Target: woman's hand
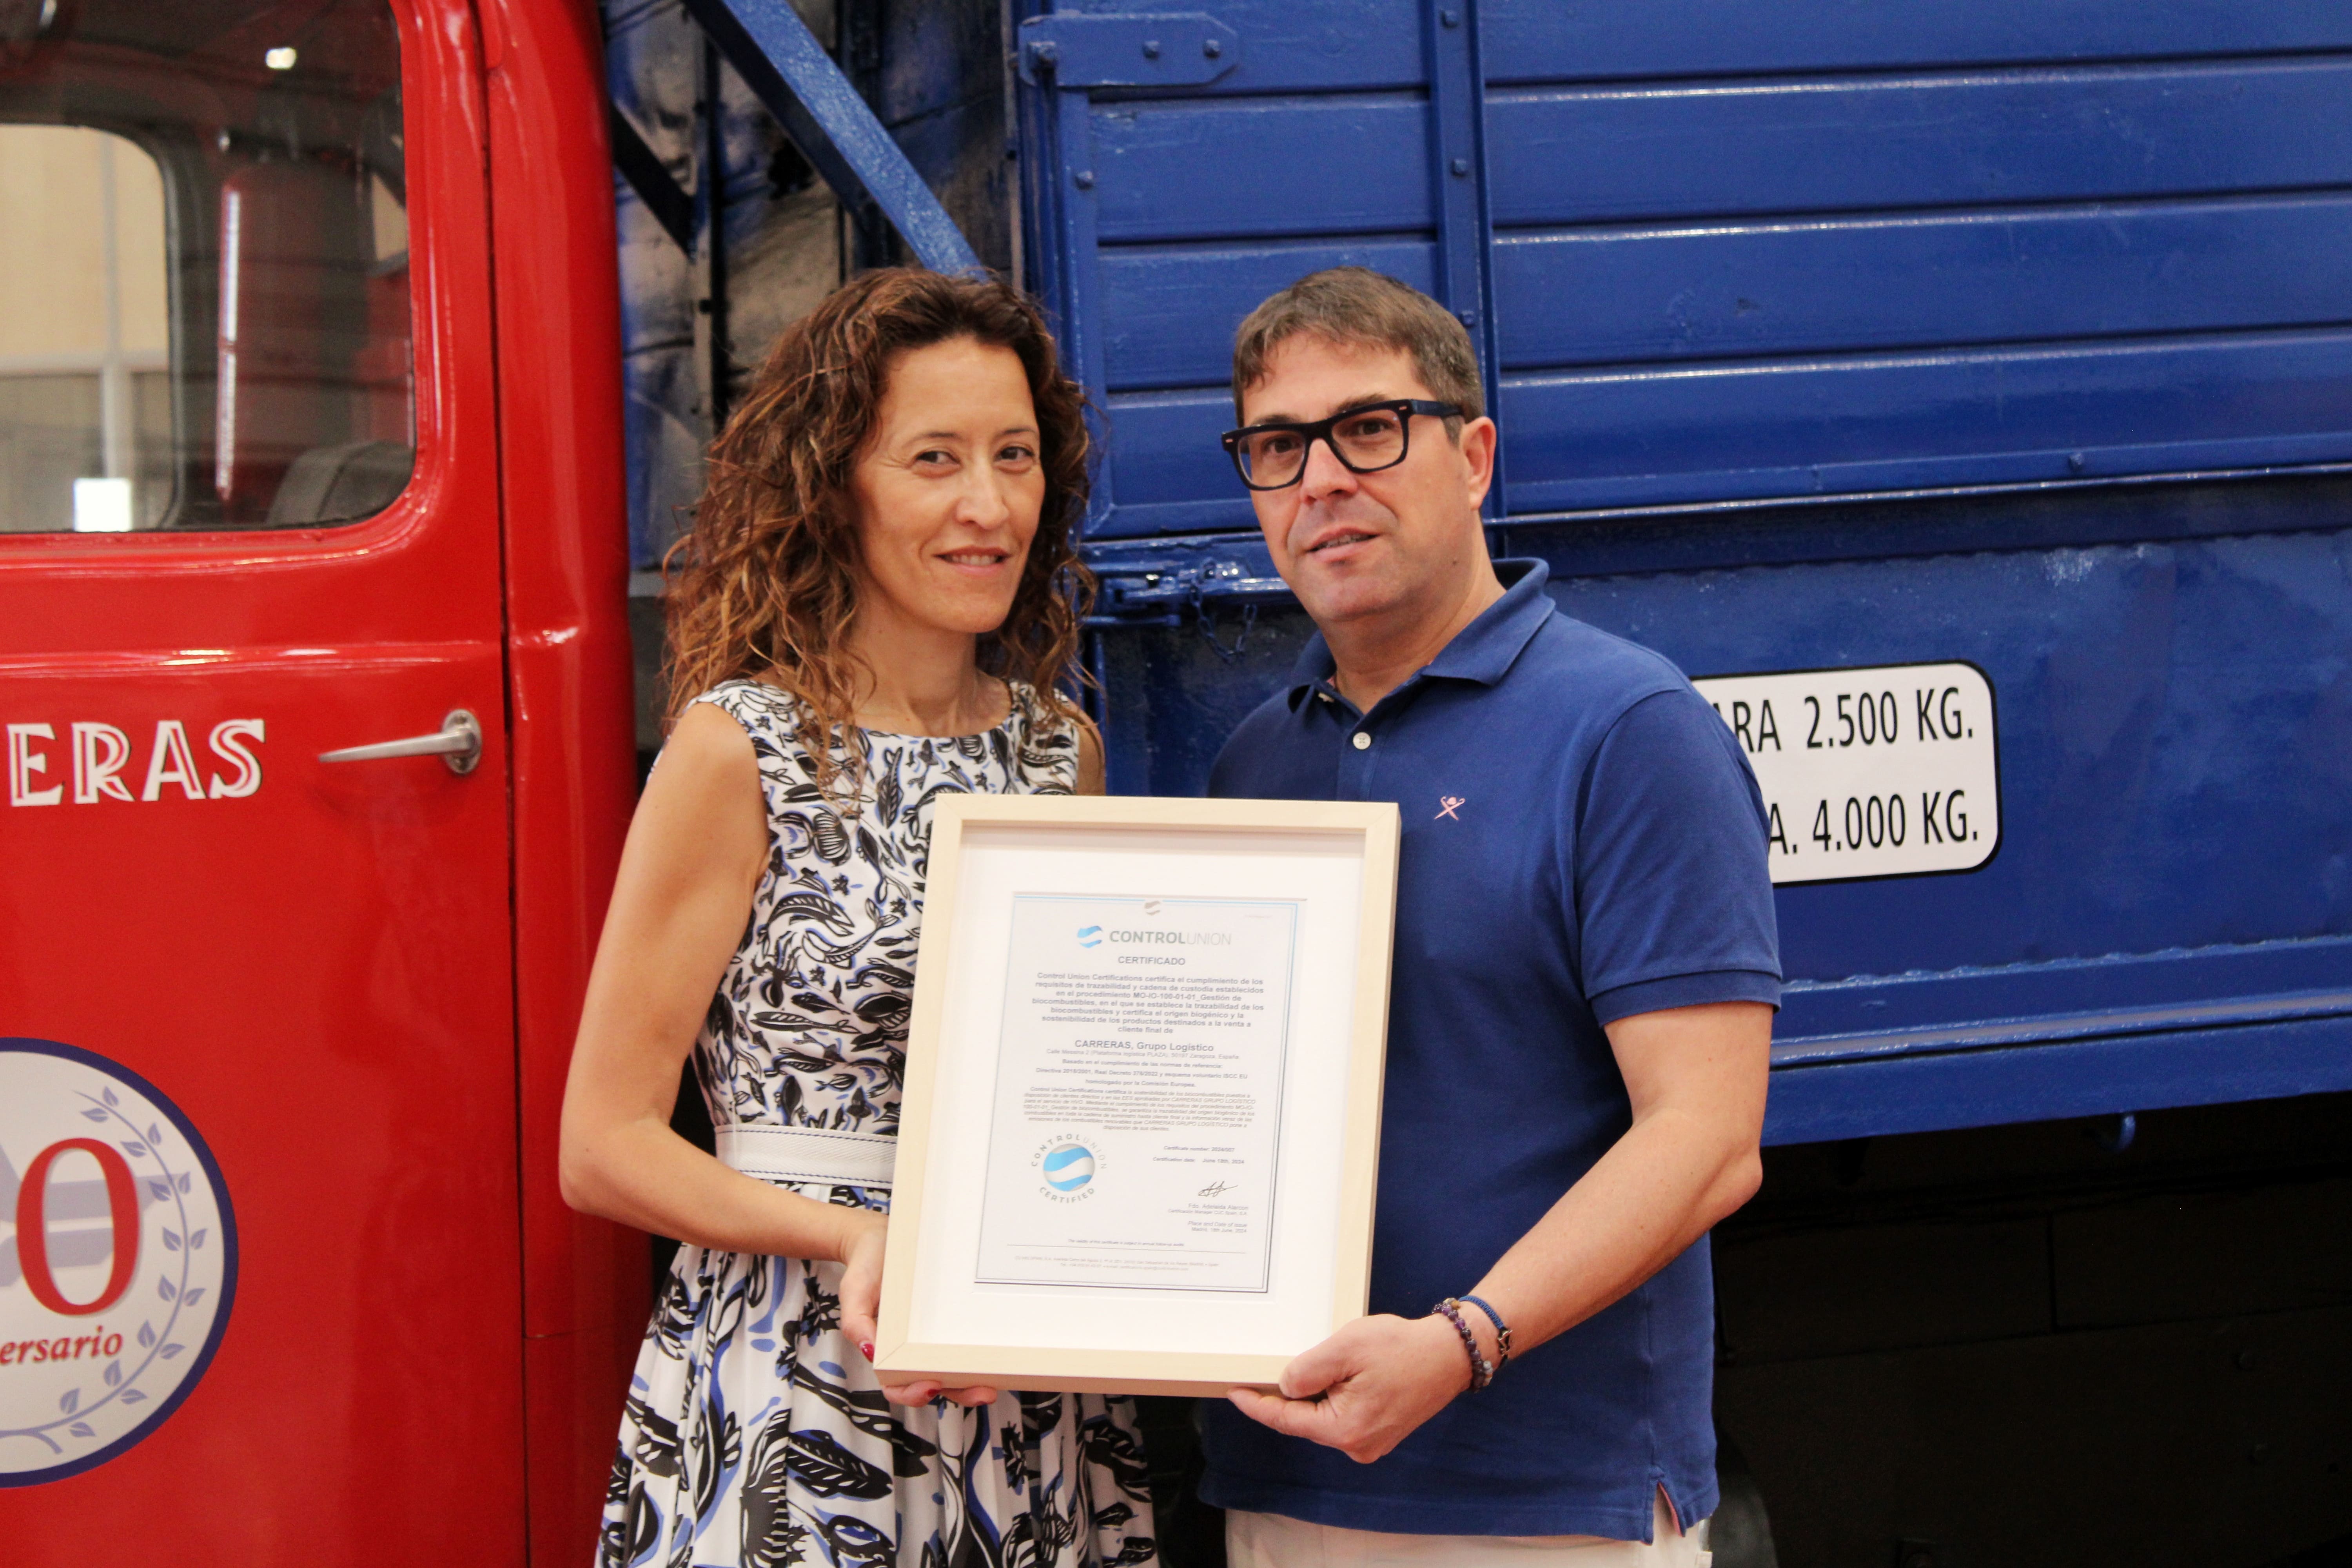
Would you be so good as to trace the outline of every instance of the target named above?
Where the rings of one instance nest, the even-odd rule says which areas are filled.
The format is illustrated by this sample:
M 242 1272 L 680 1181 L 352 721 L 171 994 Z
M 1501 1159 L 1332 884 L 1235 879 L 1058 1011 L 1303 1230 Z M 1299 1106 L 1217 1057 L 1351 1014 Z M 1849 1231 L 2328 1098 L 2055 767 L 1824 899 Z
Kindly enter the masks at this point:
M 870 1361 L 874 1358 L 887 1221 L 880 1215 L 866 1214 L 840 1251 L 845 1271 L 840 1289 L 840 1321 L 843 1331 Z M 980 1406 L 994 1403 L 999 1391 L 983 1385 L 943 1389 L 935 1379 L 894 1383 L 886 1375 L 881 1380 L 886 1397 L 893 1403 L 908 1405 L 927 1405 L 942 1396 L 961 1405 Z
M 840 1322 L 844 1332 L 870 1361 L 875 1353 L 874 1342 L 877 1333 L 879 1298 L 887 1223 L 885 1215 L 862 1210 L 849 1228 L 838 1256 L 845 1268 L 840 1289 Z

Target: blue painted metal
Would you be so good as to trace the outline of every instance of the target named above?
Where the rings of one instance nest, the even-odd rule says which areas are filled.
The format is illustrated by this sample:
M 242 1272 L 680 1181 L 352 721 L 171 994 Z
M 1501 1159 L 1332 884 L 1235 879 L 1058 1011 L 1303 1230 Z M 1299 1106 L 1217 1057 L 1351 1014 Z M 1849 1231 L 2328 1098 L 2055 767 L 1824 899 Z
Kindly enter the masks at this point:
M 1215 451 L 1225 333 L 1282 273 L 1351 258 L 1388 267 L 1478 317 L 1505 420 L 1503 507 L 1507 515 L 2352 460 L 2352 298 L 2342 262 L 2352 211 L 2352 66 L 2339 51 L 2352 37 L 2328 6 L 2136 15 L 2118 3 L 2037 11 L 1985 2 L 1894 21 L 1826 0 L 1793 7 L 1790 35 L 1699 0 L 1601 16 L 1585 7 L 1383 3 L 1360 7 L 1219 5 L 1242 60 L 1210 84 L 1059 91 L 1062 142 L 1083 107 L 1092 238 L 1059 247 L 1100 285 L 1061 302 L 1104 354 L 1097 391 L 1118 432 L 1097 538 L 1222 531 L 1244 523 Z M 1094 5 L 1035 26 L 1124 26 L 1122 7 Z M 1718 26 L 1744 38 L 1754 68 L 1727 77 Z M 1513 85 L 1467 91 L 1482 52 Z
M 1438 4 L 1234 0 L 1203 7 L 1240 38 L 1241 62 L 1206 84 L 1028 90 L 1024 122 L 1050 131 L 1054 169 L 1031 185 L 1034 274 L 1071 335 L 1110 444 L 1087 552 L 1104 582 L 1095 635 L 1114 789 L 1187 795 L 1240 715 L 1282 683 L 1308 626 L 1281 590 L 1214 435 L 1230 421 L 1230 331 L 1260 298 L 1307 270 L 1345 261 L 1377 267 L 1454 303 L 1480 262 L 1507 461 L 1504 549 L 1549 559 L 1562 607 L 1706 674 L 1968 658 L 1999 692 L 2004 848 L 1974 874 L 1783 889 L 1778 901 L 1791 985 L 1779 1031 L 1770 1136 L 1784 1142 L 2352 1088 L 2352 16 L 2337 5 L 1979 0 L 1929 8 L 1729 0 L 1482 0 L 1469 22 L 1486 60 L 1482 114 L 1465 114 Z M 1452 175 L 1453 147 L 1483 121 L 1485 174 Z M 1488 207 L 1472 244 L 1462 217 L 1480 186 Z M 1089 18 L 1141 8 L 1083 0 Z
M 704 204 L 686 195 L 684 212 L 662 210 L 641 195 L 638 178 L 625 172 L 616 185 L 631 563 L 640 573 L 656 567 L 698 489 L 700 450 L 710 434 L 697 351 L 698 289 L 692 260 Z M 630 125 L 674 187 L 683 192 L 700 183 L 701 142 L 696 115 L 703 39 L 683 15 L 660 0 L 609 0 L 604 10 L 607 77 L 615 119 Z M 682 216 L 687 228 L 683 244 L 670 225 Z
M 1000 0 L 830 0 L 835 15 L 835 52 L 859 90 L 948 211 L 985 266 L 1009 269 L 1014 264 L 1016 148 L 1007 120 L 1007 21 Z M 890 260 L 886 232 L 881 250 L 861 242 L 856 265 Z M 828 0 L 797 0 L 815 10 Z
M 1990 868 L 1969 876 L 1783 889 L 1778 900 L 1791 985 L 1777 1034 L 1775 1135 L 1784 1141 L 2109 1112 L 2351 1085 L 2352 903 L 2352 540 L 2310 522 L 2343 516 L 2352 486 L 2320 479 L 2240 521 L 2299 520 L 2304 531 L 2223 533 L 2162 543 L 2145 536 L 2178 526 L 2167 508 L 2222 516 L 2248 487 L 2069 492 L 2056 501 L 2117 513 L 2095 526 L 2137 542 L 2089 548 L 2025 547 L 1705 570 L 1577 573 L 1594 550 L 1577 529 L 1520 526 L 1511 548 L 1549 556 L 1563 572 L 1555 595 L 1572 615 L 1658 647 L 1698 674 L 1810 664 L 1854 665 L 1958 654 L 1981 662 L 2000 694 L 2005 849 Z M 1230 666 L 1205 653 L 1185 595 L 1225 562 L 1264 554 L 1240 539 L 1102 545 L 1096 557 L 1115 585 L 1153 569 L 1161 624 L 1106 637 L 1115 787 L 1181 795 L 1197 787 L 1221 739 L 1256 700 L 1282 686 L 1307 626 L 1251 576 L 1240 580 L 1269 604 L 1247 661 Z M 1876 518 L 1877 531 L 1902 539 L 1906 520 L 1973 504 L 1979 538 L 1996 538 L 2011 499 L 1916 500 Z M 1870 1075 L 1900 1063 L 1933 1059 L 1924 1077 Z M 1676 559 L 1658 542 L 1643 565 Z
M 925 267 L 947 272 L 978 268 L 978 258 L 939 200 L 787 0 L 686 0 L 688 9 L 824 179 L 845 201 L 861 195 L 873 199 Z
M 1237 100 L 1210 96 L 1172 100 L 1107 97 L 1092 108 L 1100 144 L 1100 237 L 1105 243 L 1129 244 L 1332 235 L 1351 237 L 1416 231 L 1426 240 L 1437 224 L 1436 187 L 1429 163 L 1434 131 L 1424 89 L 1379 93 Z M 1263 45 L 1249 56 L 1254 65 L 1268 49 Z M 1264 177 L 1276 165 L 1286 172 L 1279 178 Z
M 2114 203 L 2034 206 L 2002 212 L 1685 226 L 1597 226 L 1512 234 L 1496 247 L 1500 310 L 1513 323 L 1508 364 L 1520 368 L 1999 343 L 2073 337 L 2157 339 L 2170 333 L 2290 330 L 2340 311 L 2352 289 L 2352 199 L 2331 195 L 2197 200 L 2119 210 Z
M 1090 626 L 1102 628 L 1153 624 L 1173 626 L 1198 621 L 1200 611 L 1212 604 L 1290 604 L 1291 592 L 1275 570 L 1262 540 L 1216 540 L 1196 538 L 1139 545 L 1104 543 L 1089 550 L 1090 565 L 1101 575 L 1102 589 Z
M 1229 375 L 1234 329 L 1255 303 L 1307 272 L 1339 265 L 1360 265 L 1401 279 L 1433 296 L 1439 289 L 1436 247 L 1425 236 L 1406 236 L 1328 244 L 1297 241 L 1179 247 L 1131 247 L 1113 248 L 1100 258 L 1107 386 L 1112 392 L 1180 386 L 1215 387 Z
M 1231 28 L 1202 12 L 1092 15 L 1071 13 L 1029 18 L 1021 24 L 1017 37 L 1022 79 L 1034 84 L 1050 77 L 1050 85 L 1066 89 L 1204 86 L 1229 73 L 1241 62 L 1241 39 Z
M 2124 0 L 1977 0 L 1930 6 L 1874 6 L 1846 0 L 1789 0 L 1761 8 L 1746 0 L 1653 0 L 1642 5 L 1612 5 L 1601 0 L 1487 0 L 1496 80 L 1643 78 L 1937 68 L 1955 60 L 1983 65 L 2318 51 L 2352 48 L 2352 15 L 2334 0 L 2275 0 L 2251 7 L 2235 0 L 2176 0 L 2162 5 L 2132 5 Z
M 1480 52 L 1477 0 L 1440 0 L 1423 12 L 1423 34 L 1429 79 L 1427 164 L 1437 226 L 1435 297 L 1463 322 L 1475 345 L 1487 408 L 1499 408 L 1500 356 L 1491 268 L 1493 228 L 1489 208 L 1486 78 Z M 1502 511 L 1507 493 L 1503 456 L 1498 455 L 1496 479 L 1484 505 L 1490 519 Z
M 1804 356 L 1761 366 L 1715 363 L 1642 374 L 1612 368 L 1507 378 L 1502 416 L 1513 468 L 1512 512 L 2056 479 L 2077 476 L 2261 468 L 2346 460 L 2352 448 L 2352 330 L 2279 334 L 2238 334 L 1944 352 Z
M 2336 1016 L 2231 1029 L 2082 1039 L 2059 1046 L 1916 1056 L 1886 1062 L 1774 1071 L 1763 1141 L 1775 1145 L 2149 1110 L 2241 1100 L 2284 1098 L 2352 1089 L 2352 1023 Z
M 1496 145 L 1496 219 L 1506 226 L 1767 214 L 1791 215 L 1994 207 L 2029 202 L 2156 199 L 2234 191 L 2304 189 L 2340 184 L 2352 175 L 2352 127 L 2342 121 L 2352 62 L 2325 57 L 1867 76 L 1595 85 L 1558 83 L 1495 91 L 1489 111 Z

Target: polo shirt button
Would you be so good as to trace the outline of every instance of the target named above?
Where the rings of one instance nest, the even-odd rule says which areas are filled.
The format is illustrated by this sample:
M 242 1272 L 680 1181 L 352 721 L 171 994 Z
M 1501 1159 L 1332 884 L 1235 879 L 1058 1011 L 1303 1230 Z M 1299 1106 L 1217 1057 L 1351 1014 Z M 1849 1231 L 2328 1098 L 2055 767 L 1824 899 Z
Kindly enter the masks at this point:
M 1372 743 L 1372 739 L 1368 732 L 1360 731 L 1353 735 L 1352 745 L 1359 751 L 1369 749 Z

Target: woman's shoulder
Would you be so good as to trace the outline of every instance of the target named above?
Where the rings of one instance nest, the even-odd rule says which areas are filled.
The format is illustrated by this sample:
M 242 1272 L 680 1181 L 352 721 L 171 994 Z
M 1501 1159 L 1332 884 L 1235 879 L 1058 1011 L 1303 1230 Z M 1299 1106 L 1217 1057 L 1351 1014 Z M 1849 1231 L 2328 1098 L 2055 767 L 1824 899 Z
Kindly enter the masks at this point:
M 709 704 L 732 713 L 745 711 L 768 712 L 790 712 L 796 707 L 796 699 L 782 687 L 751 677 L 736 677 L 718 683 L 695 696 L 686 707 Z
M 646 782 L 649 795 L 658 780 L 665 797 L 683 788 L 692 793 L 707 790 L 723 791 L 739 784 L 756 785 L 761 768 L 761 738 L 722 705 L 697 700 L 681 710 L 668 731 Z
M 700 693 L 680 710 L 680 725 L 689 714 L 707 709 L 725 714 L 748 739 L 761 773 L 797 782 L 808 767 L 801 737 L 805 715 L 803 701 L 794 694 L 772 683 L 749 677 L 725 680 Z
M 698 706 L 709 706 L 723 711 L 756 738 L 765 738 L 782 743 L 791 742 L 797 734 L 802 716 L 802 706 L 797 696 L 776 685 L 745 676 L 722 681 L 696 696 L 680 710 L 682 714 Z

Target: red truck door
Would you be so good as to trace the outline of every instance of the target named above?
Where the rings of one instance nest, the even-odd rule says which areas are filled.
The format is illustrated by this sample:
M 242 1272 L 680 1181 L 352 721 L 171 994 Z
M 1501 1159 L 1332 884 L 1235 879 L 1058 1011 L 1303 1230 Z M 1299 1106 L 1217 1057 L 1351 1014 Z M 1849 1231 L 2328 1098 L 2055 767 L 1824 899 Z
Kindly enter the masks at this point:
M 14 1563 L 520 1563 L 523 1552 L 523 1373 L 506 654 L 481 70 L 465 8 L 393 0 L 89 0 L 0 9 L 0 241 L 11 295 L 0 324 L 0 1554 Z

